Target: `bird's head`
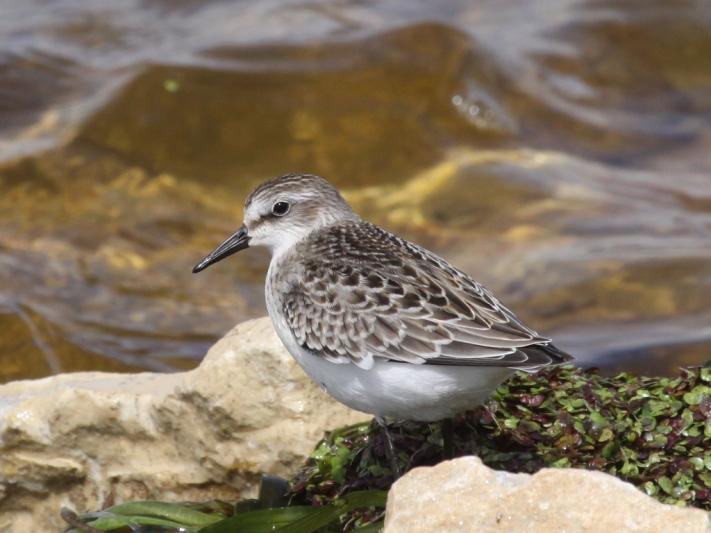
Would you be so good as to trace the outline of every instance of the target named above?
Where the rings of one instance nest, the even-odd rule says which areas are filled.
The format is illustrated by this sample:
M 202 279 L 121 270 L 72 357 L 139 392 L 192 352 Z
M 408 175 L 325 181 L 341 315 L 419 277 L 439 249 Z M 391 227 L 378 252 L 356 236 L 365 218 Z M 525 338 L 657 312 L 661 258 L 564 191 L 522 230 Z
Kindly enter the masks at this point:
M 278 255 L 289 248 L 315 230 L 348 219 L 357 219 L 357 216 L 335 187 L 321 177 L 308 174 L 287 174 L 262 183 L 245 200 L 243 224 L 238 230 L 198 263 L 193 269 L 194 273 L 200 272 L 212 264 L 239 251 L 252 246 L 264 246 L 270 249 L 273 256 Z

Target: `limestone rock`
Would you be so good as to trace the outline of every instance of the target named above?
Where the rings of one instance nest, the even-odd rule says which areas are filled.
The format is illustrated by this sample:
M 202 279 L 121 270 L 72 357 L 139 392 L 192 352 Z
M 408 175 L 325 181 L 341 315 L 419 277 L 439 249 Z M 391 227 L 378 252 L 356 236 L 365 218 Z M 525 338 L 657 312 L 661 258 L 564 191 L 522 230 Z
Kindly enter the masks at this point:
M 683 531 L 687 533 L 709 533 L 711 526 L 708 514 L 702 510 L 677 507 L 660 503 L 644 494 L 632 485 L 605 473 L 576 469 L 544 469 L 533 475 L 495 471 L 483 465 L 479 458 L 470 456 L 411 471 L 395 483 L 389 492 L 385 523 L 385 533 L 405 532 L 410 533 L 439 531 L 456 532 L 498 533 L 511 531 L 533 533 L 567 532 L 572 533 L 608 533 L 613 532 L 666 533 L 672 531 Z
M 326 430 L 368 418 L 335 402 L 313 384 L 282 346 L 266 317 L 239 325 L 213 346 L 197 370 L 174 374 L 113 374 L 93 372 L 61 375 L 38 380 L 15 382 L 0 386 L 0 532 L 58 531 L 65 527 L 58 514 L 62 505 L 80 512 L 99 509 L 106 503 L 135 499 L 187 500 L 216 498 L 235 499 L 253 495 L 261 472 L 285 476 L 294 471 Z

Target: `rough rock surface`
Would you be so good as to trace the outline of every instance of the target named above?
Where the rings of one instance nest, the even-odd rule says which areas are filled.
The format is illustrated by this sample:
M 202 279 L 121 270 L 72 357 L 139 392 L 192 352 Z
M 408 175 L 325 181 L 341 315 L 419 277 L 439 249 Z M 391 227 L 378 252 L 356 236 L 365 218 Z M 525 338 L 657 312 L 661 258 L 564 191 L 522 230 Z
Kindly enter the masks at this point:
M 575 533 L 606 533 L 617 532 L 664 533 L 675 531 L 690 533 L 707 533 L 711 531 L 711 523 L 706 511 L 661 504 L 631 485 L 605 473 L 576 469 L 544 469 L 533 475 L 508 473 L 487 468 L 477 457 L 469 456 L 441 463 L 435 466 L 414 469 L 395 483 L 389 492 L 385 523 L 385 533 L 407 532 L 460 531 L 483 533 L 519 532 L 536 533 L 564 532 Z
M 326 429 L 363 420 L 366 416 L 341 406 L 316 387 L 284 350 L 266 317 L 239 325 L 213 346 L 197 370 L 175 374 L 126 374 L 88 373 L 66 374 L 40 380 L 15 382 L 0 386 L 0 532 L 61 531 L 64 525 L 58 515 L 61 505 L 79 511 L 96 510 L 106 504 L 131 499 L 183 500 L 216 498 L 235 499 L 253 494 L 261 473 L 287 475 L 295 469 Z

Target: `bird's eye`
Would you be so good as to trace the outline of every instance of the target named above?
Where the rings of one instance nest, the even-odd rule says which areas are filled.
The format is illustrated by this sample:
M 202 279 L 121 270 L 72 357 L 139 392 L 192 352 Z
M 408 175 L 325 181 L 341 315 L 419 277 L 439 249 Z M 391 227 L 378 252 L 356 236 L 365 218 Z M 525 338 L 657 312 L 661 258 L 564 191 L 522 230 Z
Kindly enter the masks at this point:
M 272 208 L 272 214 L 280 217 L 285 215 L 289 212 L 290 208 L 290 204 L 288 202 L 280 201 L 274 204 Z

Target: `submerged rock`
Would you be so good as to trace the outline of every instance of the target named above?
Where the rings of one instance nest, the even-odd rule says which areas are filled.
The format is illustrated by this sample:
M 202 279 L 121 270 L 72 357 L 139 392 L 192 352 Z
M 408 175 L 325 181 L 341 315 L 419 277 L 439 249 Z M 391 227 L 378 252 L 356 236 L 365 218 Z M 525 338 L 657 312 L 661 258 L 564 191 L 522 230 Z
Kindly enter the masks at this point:
M 467 456 L 433 466 L 414 469 L 394 483 L 389 493 L 384 532 L 388 532 L 475 531 L 482 533 L 509 531 L 525 531 L 531 533 L 558 531 L 592 532 L 641 531 L 648 533 L 675 531 L 698 533 L 711 531 L 709 515 L 703 510 L 665 505 L 645 495 L 632 485 L 605 473 L 578 469 L 563 469 L 545 468 L 533 475 L 508 473 L 487 468 L 478 457 Z
M 63 505 L 80 510 L 99 509 L 116 502 L 140 499 L 186 500 L 235 499 L 253 496 L 261 473 L 287 475 L 295 471 L 326 429 L 363 420 L 367 417 L 338 404 L 316 387 L 284 349 L 266 318 L 239 324 L 214 346 L 196 370 L 173 374 L 114 374 L 93 372 L 66 374 L 39 380 L 15 382 L 0 386 L 0 530 L 4 532 L 53 531 L 63 528 L 58 512 Z

